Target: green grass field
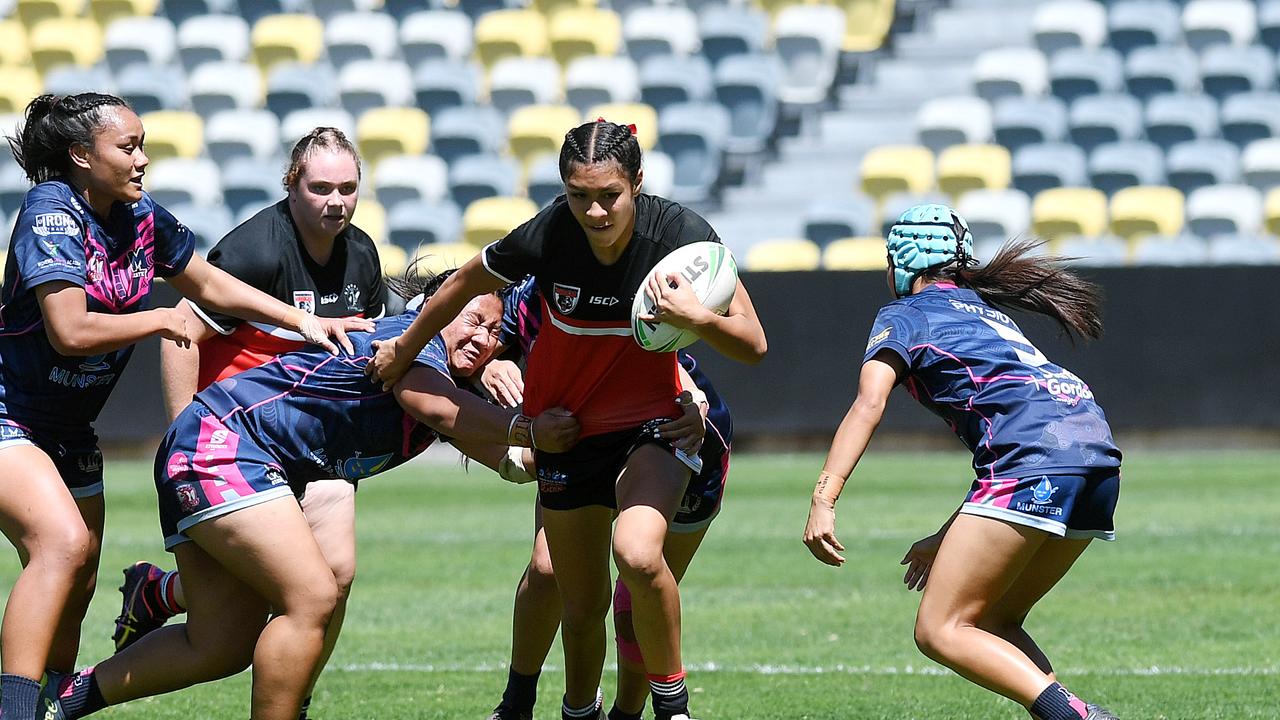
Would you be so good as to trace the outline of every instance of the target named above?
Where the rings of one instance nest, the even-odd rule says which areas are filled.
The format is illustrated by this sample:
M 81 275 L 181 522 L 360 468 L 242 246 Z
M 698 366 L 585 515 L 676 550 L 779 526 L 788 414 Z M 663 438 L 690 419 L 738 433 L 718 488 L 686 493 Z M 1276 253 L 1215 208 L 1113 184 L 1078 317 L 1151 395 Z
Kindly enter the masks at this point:
M 838 571 L 816 563 L 800 542 L 812 480 L 822 460 L 816 456 L 751 456 L 735 459 L 727 502 L 684 583 L 685 652 L 695 716 L 711 719 L 1026 718 L 1020 708 L 957 678 L 920 655 L 911 641 L 917 595 L 903 589 L 898 561 L 910 542 L 933 531 L 955 506 L 967 485 L 966 460 L 961 454 L 893 455 L 872 453 L 844 493 L 839 526 L 850 562 Z M 1280 718 L 1280 452 L 1213 454 L 1134 453 L 1126 462 L 1116 544 L 1096 543 L 1028 623 L 1070 688 L 1113 709 L 1121 718 Z M 505 680 L 512 590 L 527 558 L 534 490 L 504 484 L 482 467 L 467 474 L 454 465 L 417 464 L 365 482 L 360 493 L 360 568 L 343 636 L 312 704 L 317 718 L 481 719 L 495 703 Z M 108 463 L 108 528 L 98 595 L 86 621 L 83 661 L 93 662 L 109 652 L 111 622 L 118 609 L 119 568 L 138 558 L 163 559 L 148 463 Z M 248 673 L 221 682 L 108 710 L 102 717 L 137 719 L 247 717 Z M 554 719 L 562 686 L 558 646 L 542 679 L 539 718 Z M 17 563 L 10 552 L 0 566 L 0 587 L 11 585 Z M 606 696 L 613 683 L 606 669 Z

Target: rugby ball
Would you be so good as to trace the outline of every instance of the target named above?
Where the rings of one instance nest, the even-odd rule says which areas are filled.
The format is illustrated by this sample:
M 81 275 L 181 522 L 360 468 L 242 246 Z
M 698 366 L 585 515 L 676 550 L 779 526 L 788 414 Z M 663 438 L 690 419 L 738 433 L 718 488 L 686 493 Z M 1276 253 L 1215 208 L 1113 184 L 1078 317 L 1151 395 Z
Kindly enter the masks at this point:
M 703 306 L 721 315 L 727 312 L 735 291 L 738 277 L 736 263 L 728 248 L 719 243 L 704 241 L 679 247 L 659 261 L 645 276 L 635 294 L 631 312 L 631 326 L 634 339 L 643 349 L 656 352 L 671 352 L 688 346 L 698 340 L 697 334 L 665 323 L 641 320 L 641 316 L 651 315 L 655 301 L 648 293 L 648 281 L 656 273 L 681 275 L 690 286 Z

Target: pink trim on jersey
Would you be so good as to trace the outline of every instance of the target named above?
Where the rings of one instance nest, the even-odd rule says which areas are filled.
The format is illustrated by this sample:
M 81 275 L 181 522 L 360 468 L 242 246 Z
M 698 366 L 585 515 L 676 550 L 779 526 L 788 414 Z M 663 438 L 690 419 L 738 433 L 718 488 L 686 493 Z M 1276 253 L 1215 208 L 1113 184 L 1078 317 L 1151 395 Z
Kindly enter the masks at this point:
M 1015 479 L 992 479 L 990 480 L 979 480 L 979 489 L 973 493 L 968 502 L 978 504 L 1008 509 L 1019 481 Z
M 1085 702 L 1072 694 L 1069 700 L 1069 704 L 1080 716 L 1083 719 L 1088 717 L 1089 711 Z
M 191 468 L 197 477 L 208 503 L 212 507 L 234 500 L 249 497 L 257 493 L 243 476 L 236 463 L 239 435 L 225 427 L 222 422 L 212 416 L 206 416 L 201 419 L 200 433 Z
M 933 283 L 933 287 L 940 289 L 949 290 L 958 289 L 958 286 L 954 283 L 947 281 L 938 281 L 940 282 Z
M 994 456 L 995 460 L 988 464 L 991 473 L 990 480 L 995 482 L 994 467 L 1000 457 L 994 454 L 991 445 L 993 439 L 993 423 L 973 406 L 973 398 L 970 398 L 965 409 L 977 415 L 986 424 L 985 439 L 984 444 L 988 452 Z M 979 385 L 984 384 L 984 380 L 978 378 L 969 366 L 956 356 L 932 344 L 926 343 L 909 348 L 909 352 L 923 348 L 927 348 L 953 360 L 964 369 L 969 376 L 974 385 L 975 394 L 980 391 Z
M 248 412 L 283 397 L 296 389 L 313 373 L 337 357 L 329 356 L 313 367 L 308 369 L 297 366 L 283 366 L 289 369 L 303 372 L 302 376 L 284 391 L 246 407 L 238 406 L 222 417 L 221 421 L 225 422 L 232 415 L 239 411 Z M 276 357 L 266 364 L 279 363 L 280 359 Z M 329 398 L 317 395 L 311 396 L 337 400 L 341 398 Z

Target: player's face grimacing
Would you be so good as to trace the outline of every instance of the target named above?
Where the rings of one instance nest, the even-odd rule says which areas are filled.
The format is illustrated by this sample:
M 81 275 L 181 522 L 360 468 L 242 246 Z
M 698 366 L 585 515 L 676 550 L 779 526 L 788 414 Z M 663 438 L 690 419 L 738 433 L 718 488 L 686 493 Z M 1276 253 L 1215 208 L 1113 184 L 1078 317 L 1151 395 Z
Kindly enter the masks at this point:
M 84 171 L 80 180 L 85 183 L 91 195 L 127 203 L 136 202 L 142 198 L 144 172 L 150 161 L 143 150 L 144 130 L 141 121 L 132 110 L 122 107 L 103 107 L 102 120 L 90 148 L 72 147 L 73 163 Z
M 576 164 L 565 184 L 565 192 L 570 209 L 594 248 L 609 249 L 619 244 L 624 249 L 634 226 L 635 214 L 634 197 L 642 182 L 642 173 L 638 175 L 633 185 L 622 166 L 615 159 L 589 164 Z
M 339 150 L 318 149 L 309 156 L 295 186 L 288 191 L 291 215 L 304 237 L 316 237 L 335 238 L 350 222 L 358 200 L 359 173 L 356 161 L 349 153 Z
M 502 300 L 492 293 L 473 298 L 455 320 L 445 327 L 440 334 L 444 342 L 451 373 L 457 377 L 469 377 L 478 371 L 491 359 L 499 344 L 502 322 Z

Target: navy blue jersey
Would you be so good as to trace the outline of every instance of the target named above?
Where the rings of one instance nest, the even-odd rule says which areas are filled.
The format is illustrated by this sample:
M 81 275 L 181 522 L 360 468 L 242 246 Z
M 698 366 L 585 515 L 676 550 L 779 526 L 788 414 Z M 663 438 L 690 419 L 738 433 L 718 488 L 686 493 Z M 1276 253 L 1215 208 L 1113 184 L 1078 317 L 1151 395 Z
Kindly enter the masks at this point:
M 1031 474 L 1085 474 L 1096 468 L 1119 468 L 1121 458 L 1104 415 L 1087 384 L 1067 370 L 1049 361 L 1025 336 L 1009 316 L 985 303 L 974 291 L 944 283 L 886 305 L 876 316 L 863 362 L 886 349 L 900 356 L 908 367 L 904 386 L 920 403 L 945 420 L 974 455 L 973 465 L 979 480 L 1018 478 Z
M 131 355 L 132 346 L 93 357 L 68 357 L 55 351 L 48 338 L 34 288 L 45 283 L 61 281 L 85 288 L 88 312 L 126 314 L 147 308 L 154 276 L 170 277 L 184 270 L 194 251 L 194 235 L 146 194 L 136 203 L 114 203 L 109 216 L 100 219 L 65 181 L 53 180 L 36 185 L 26 195 L 13 232 L 0 303 L 0 415 L 34 423 L 53 426 L 82 426 L 95 420 Z
M 518 348 L 521 356 L 527 357 L 537 337 L 542 324 L 542 305 L 537 282 L 533 276 L 529 276 L 504 291 L 501 343 L 510 348 Z M 677 353 L 679 363 L 689 374 L 697 387 L 706 393 L 710 407 L 707 419 L 709 424 L 704 450 L 704 455 L 714 441 L 724 448 L 732 447 L 732 425 L 729 409 L 710 381 L 700 369 L 696 360 L 683 349 Z
M 364 374 L 374 340 L 390 340 L 403 333 L 418 314 L 417 307 L 399 315 L 376 321 L 375 331 L 349 334 L 355 350 L 354 356 L 332 356 L 318 348 L 292 352 L 213 384 L 196 395 L 196 399 L 221 420 L 233 419 L 257 445 L 273 456 L 294 488 L 317 479 L 341 478 L 355 480 L 391 469 L 420 453 L 437 439 L 437 434 L 404 411 L 391 392 L 383 391 L 380 383 L 371 382 Z M 449 377 L 446 348 L 440 336 L 434 337 L 413 362 Z

